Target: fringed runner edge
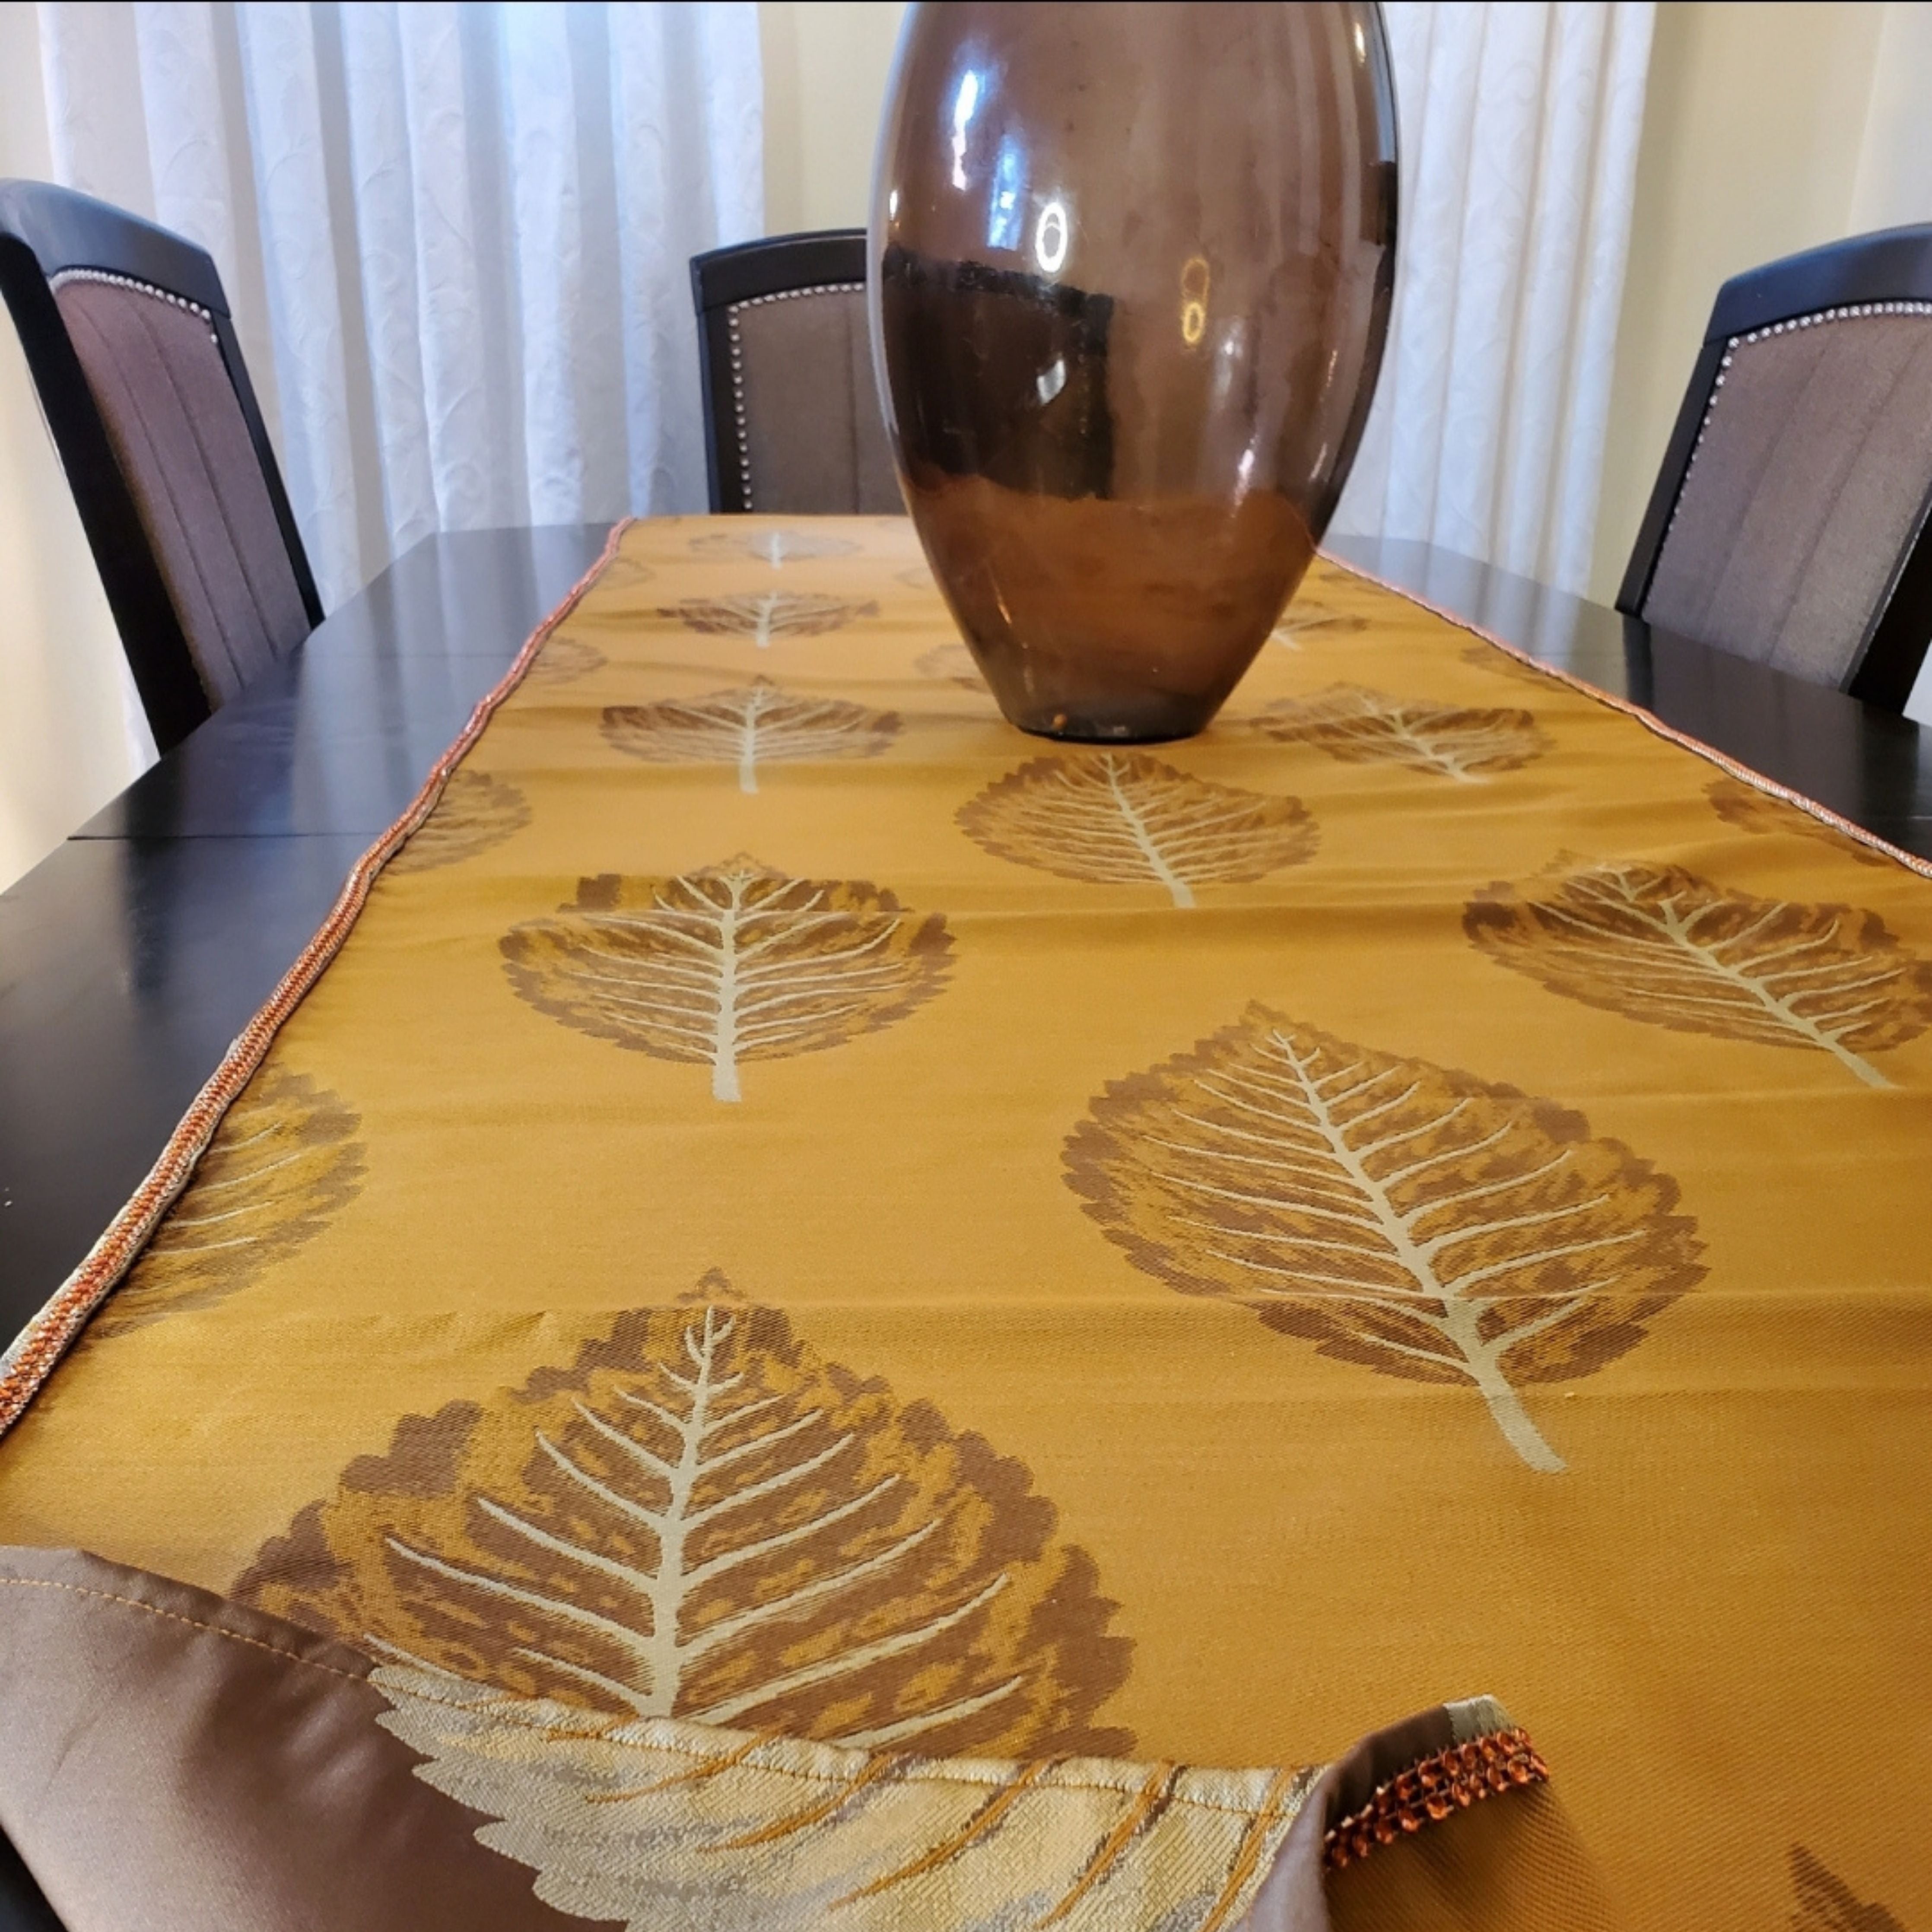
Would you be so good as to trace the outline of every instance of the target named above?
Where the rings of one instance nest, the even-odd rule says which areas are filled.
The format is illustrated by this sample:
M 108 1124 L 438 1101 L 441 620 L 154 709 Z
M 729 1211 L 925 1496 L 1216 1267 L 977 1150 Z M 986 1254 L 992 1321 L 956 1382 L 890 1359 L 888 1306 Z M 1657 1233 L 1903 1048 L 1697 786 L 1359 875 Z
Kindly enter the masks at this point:
M 1932 862 L 1900 848 L 1816 802 L 1669 724 L 1643 706 L 1604 690 L 1570 672 L 1549 664 L 1430 598 L 1330 552 L 1318 552 L 1324 562 L 1414 604 L 1515 660 L 1604 706 L 1636 719 L 1652 734 L 1703 758 L 1730 776 L 1808 814 L 1859 844 L 1923 877 L 1932 879 Z
M 540 649 L 608 568 L 624 533 L 638 520 L 627 518 L 615 524 L 598 559 L 528 636 L 502 678 L 478 703 L 460 733 L 436 761 L 410 805 L 356 861 L 321 928 L 282 977 L 270 998 L 236 1037 L 168 1140 L 144 1181 L 80 1262 L 0 1357 L 0 1436 L 16 1422 L 94 1310 L 119 1282 L 160 1218 L 186 1185 L 224 1115 L 265 1058 L 277 1033 L 344 944 L 364 907 L 379 872 L 434 810 L 448 779 L 501 706 L 522 682 Z

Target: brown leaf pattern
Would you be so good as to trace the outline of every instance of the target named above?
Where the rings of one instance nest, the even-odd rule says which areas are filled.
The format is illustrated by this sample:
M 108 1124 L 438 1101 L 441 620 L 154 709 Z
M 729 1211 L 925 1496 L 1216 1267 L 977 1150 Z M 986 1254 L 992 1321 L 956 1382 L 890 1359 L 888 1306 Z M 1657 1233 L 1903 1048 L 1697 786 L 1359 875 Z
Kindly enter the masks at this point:
M 742 1064 L 824 1050 L 902 1018 L 942 989 L 950 968 L 950 938 L 941 914 L 914 915 L 870 883 L 796 879 L 746 856 L 673 879 L 587 878 L 557 916 L 519 925 L 500 944 L 515 990 L 538 1010 L 582 1032 L 662 1058 L 709 1066 L 714 1099 L 739 1101 Z
M 1254 721 L 1256 729 L 1274 740 L 1306 742 L 1343 763 L 1389 763 L 1465 782 L 1478 782 L 1490 773 L 1520 768 L 1549 748 L 1548 740 L 1529 712 L 1519 710 L 1464 708 L 1406 700 L 1360 686 L 1337 684 L 1308 698 L 1278 700 Z
M 1298 799 L 1258 794 L 1201 778 L 1142 753 L 1105 751 L 1076 757 L 1046 757 L 1030 762 L 991 785 L 960 809 L 956 818 L 962 830 L 992 855 L 1066 878 L 1098 883 L 1156 884 L 1166 890 L 1175 908 L 1192 907 L 1197 885 L 1252 881 L 1312 856 L 1319 837 L 1316 824 Z
M 1300 651 L 1305 638 L 1320 640 L 1359 633 L 1367 628 L 1366 619 L 1339 612 L 1318 602 L 1298 598 L 1290 605 L 1270 634 L 1273 641 L 1285 648 Z
M 552 635 L 541 647 L 524 680 L 525 685 L 557 686 L 568 682 L 604 667 L 608 660 L 602 652 L 583 639 L 560 632 Z
M 677 620 L 700 633 L 748 636 L 759 648 L 768 648 L 775 640 L 823 634 L 878 614 L 877 603 L 821 595 L 774 590 L 707 598 L 690 598 L 659 610 L 658 616 Z
M 597 587 L 602 590 L 630 588 L 654 579 L 657 574 L 656 568 L 638 558 L 620 554 L 608 564 L 596 580 Z
M 1346 594 L 1357 609 L 1384 613 L 1401 622 L 1412 622 L 1417 606 L 1408 596 L 1376 581 L 1373 578 L 1341 567 L 1318 562 L 1304 578 L 1304 585 L 1322 591 L 1339 591 Z
M 950 682 L 987 697 L 992 694 L 968 647 L 962 643 L 948 643 L 933 646 L 914 660 L 914 668 L 924 677 Z
M 503 842 L 531 821 L 531 809 L 522 792 L 509 782 L 460 766 L 451 776 L 440 800 L 428 817 L 388 864 L 388 871 L 397 874 L 416 873 L 461 862 Z
M 1706 795 L 1718 816 L 1736 829 L 1759 836 L 1793 835 L 1828 847 L 1838 854 L 1870 867 L 1891 870 L 1897 862 L 1800 808 L 1742 781 L 1720 777 L 1706 787 Z
M 89 1335 L 104 1338 L 181 1311 L 211 1304 L 252 1283 L 272 1264 L 316 1238 L 333 1215 L 358 1195 L 365 1170 L 359 1116 L 313 1079 L 270 1061 L 230 1107 L 184 1193 L 170 1210 L 128 1276 L 93 1318 Z
M 1805 1846 L 1794 1844 L 1790 1851 L 1790 1870 L 1795 1906 L 1790 1922 L 1791 1932 L 1905 1932 L 1900 1922 L 1882 1905 L 1860 1901 L 1851 1888 Z
M 791 530 L 718 532 L 694 538 L 688 546 L 692 555 L 705 559 L 758 558 L 778 569 L 788 560 L 821 559 L 856 554 L 859 545 L 849 540 L 817 532 Z
M 1552 675 L 1522 658 L 1488 642 L 1479 641 L 1465 647 L 1460 654 L 1463 662 L 1473 667 L 1505 678 L 1514 682 L 1532 687 L 1546 697 L 1558 681 Z
M 1828 1053 L 1869 1086 L 1892 1084 L 1862 1056 L 1914 1040 L 1932 1024 L 1932 966 L 1903 948 L 1876 914 L 1856 908 L 1764 899 L 1728 891 L 1683 868 L 1634 864 L 1594 866 L 1517 890 L 1500 884 L 1467 906 L 1464 927 L 1472 941 L 1491 957 L 1570 999 L 1673 1030 Z
M 1067 1180 L 1102 1229 L 1141 1268 L 1181 1292 L 1234 1298 L 1280 1331 L 1316 1342 L 1322 1354 L 1405 1378 L 1474 1386 L 1511 1446 L 1533 1468 L 1564 1467 L 1523 1406 L 1521 1386 L 1588 1376 L 1641 1341 L 1646 1322 L 1701 1277 L 1694 1222 L 1676 1213 L 1677 1186 L 1616 1142 L 1594 1138 L 1578 1113 L 1429 1062 L 1354 1045 L 1255 1005 L 1240 1021 L 1148 1072 L 1111 1084 L 1066 1144 Z
M 650 705 L 609 707 L 603 714 L 603 734 L 617 750 L 646 761 L 668 764 L 716 764 L 735 766 L 741 791 L 755 794 L 760 764 L 869 757 L 881 752 L 902 729 L 896 713 L 873 711 L 848 701 L 786 693 L 765 679 L 752 684 L 689 700 L 665 700 Z
M 1032 1491 L 1030 1472 L 920 1402 L 902 1406 L 886 1385 L 820 1358 L 774 1310 L 729 1305 L 729 1286 L 713 1274 L 706 1305 L 627 1312 L 566 1367 L 540 1369 L 514 1392 L 403 1421 L 387 1455 L 352 1462 L 333 1494 L 300 1513 L 287 1536 L 266 1544 L 234 1588 L 241 1598 L 404 1664 L 616 1718 L 669 1717 L 872 1749 L 1051 1753 L 1128 1748 L 1132 1735 L 1096 1728 L 1094 1714 L 1127 1676 L 1130 1646 L 1106 1632 L 1114 1606 L 1098 1593 L 1092 1559 L 1055 1538 L 1054 1508 Z

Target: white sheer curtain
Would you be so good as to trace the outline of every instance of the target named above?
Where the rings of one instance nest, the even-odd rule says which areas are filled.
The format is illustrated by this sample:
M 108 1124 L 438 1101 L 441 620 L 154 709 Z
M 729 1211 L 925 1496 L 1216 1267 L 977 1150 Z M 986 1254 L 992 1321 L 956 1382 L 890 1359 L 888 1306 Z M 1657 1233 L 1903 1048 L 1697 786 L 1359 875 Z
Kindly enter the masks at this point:
M 1398 87 L 1402 178 L 1396 309 L 1378 394 L 1334 530 L 1428 540 L 1576 592 L 1589 575 L 1654 10 L 1647 0 L 1496 0 L 1495 4 L 1423 4 L 1396 0 L 1385 8 Z
M 487 524 L 603 520 L 627 512 L 702 508 L 706 495 L 688 257 L 763 232 L 762 98 L 756 6 L 742 4 L 456 4 L 456 0 L 41 0 L 38 33 L 55 178 L 147 215 L 207 247 L 221 272 L 323 597 L 332 608 L 424 533 Z

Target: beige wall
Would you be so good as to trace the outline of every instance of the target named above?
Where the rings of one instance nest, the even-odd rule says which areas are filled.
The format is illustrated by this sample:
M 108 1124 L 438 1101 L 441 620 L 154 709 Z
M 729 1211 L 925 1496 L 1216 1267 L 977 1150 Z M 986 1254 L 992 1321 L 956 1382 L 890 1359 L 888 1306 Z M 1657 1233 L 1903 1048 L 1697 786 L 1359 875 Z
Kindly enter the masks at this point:
M 760 18 L 765 83 L 766 229 L 771 233 L 866 224 L 874 136 L 903 6 L 902 0 L 760 0 Z
M 1853 232 L 1932 219 L 1932 116 L 1925 112 L 1928 80 L 1932 80 L 1932 4 L 1893 4 L 1885 6 L 1851 206 L 1850 218 Z
M 0 317 L 0 890 L 14 880 L 132 779 L 145 760 L 146 748 L 130 740 L 124 665 L 117 637 L 70 494 L 42 422 L 15 334 Z M 0 177 L 44 176 L 50 172 L 33 8 L 0 4 Z
M 1919 46 L 1932 7 L 1864 4 L 1668 4 L 1658 8 L 1612 402 L 1611 430 L 1593 564 L 1592 593 L 1606 602 L 1614 596 L 1720 283 L 1733 273 L 1864 228 L 1932 217 L 1924 168 L 1912 178 L 1912 144 L 1924 142 L 1923 117 L 1909 113 L 1908 86 L 1922 98 L 1932 70 L 1932 46 Z

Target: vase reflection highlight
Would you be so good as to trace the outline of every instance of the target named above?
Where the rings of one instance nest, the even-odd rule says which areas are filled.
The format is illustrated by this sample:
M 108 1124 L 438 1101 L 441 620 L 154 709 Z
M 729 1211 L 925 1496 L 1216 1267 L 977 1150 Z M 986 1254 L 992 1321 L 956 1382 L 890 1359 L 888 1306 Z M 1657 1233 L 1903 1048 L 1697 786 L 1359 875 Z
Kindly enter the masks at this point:
M 909 8 L 888 98 L 874 188 L 870 291 L 875 362 L 908 505 L 936 577 L 1003 710 L 1022 728 L 1057 737 L 1123 742 L 1188 736 L 1208 722 L 1261 647 L 1306 568 L 1345 479 L 1374 388 L 1393 286 L 1396 174 L 1393 92 L 1378 8 L 1346 4 L 955 3 Z

